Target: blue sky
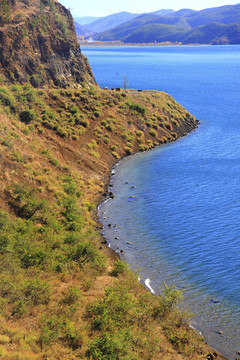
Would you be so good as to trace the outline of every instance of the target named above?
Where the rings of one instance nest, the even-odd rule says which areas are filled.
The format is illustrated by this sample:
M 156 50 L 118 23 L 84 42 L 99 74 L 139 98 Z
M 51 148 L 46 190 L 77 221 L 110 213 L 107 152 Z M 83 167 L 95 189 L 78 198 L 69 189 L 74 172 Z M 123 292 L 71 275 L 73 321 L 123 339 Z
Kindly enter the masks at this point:
M 150 12 L 155 11 L 162 9 L 169 9 L 178 10 L 184 8 L 190 8 L 195 10 L 226 5 L 233 5 L 238 3 L 240 1 L 222 0 L 170 0 L 166 1 L 158 0 L 149 0 L 145 1 L 133 0 L 59 0 L 64 6 L 71 9 L 73 15 L 86 16 L 105 16 L 122 11 L 126 11 L 134 13 Z

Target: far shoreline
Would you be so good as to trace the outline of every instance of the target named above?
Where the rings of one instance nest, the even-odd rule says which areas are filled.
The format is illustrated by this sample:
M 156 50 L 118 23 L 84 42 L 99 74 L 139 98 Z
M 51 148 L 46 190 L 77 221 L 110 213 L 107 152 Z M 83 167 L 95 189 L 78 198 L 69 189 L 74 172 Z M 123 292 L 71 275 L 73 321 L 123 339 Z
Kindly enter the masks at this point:
M 79 40 L 79 43 L 82 48 L 84 46 L 89 47 L 93 46 L 100 47 L 178 47 L 199 46 L 232 46 L 229 44 L 214 45 L 212 44 L 194 44 L 196 43 L 191 44 L 171 43 L 172 42 L 156 43 L 124 43 L 116 41 L 111 42 L 105 41 L 107 42 L 95 41 L 90 42 L 86 41 L 83 41 Z

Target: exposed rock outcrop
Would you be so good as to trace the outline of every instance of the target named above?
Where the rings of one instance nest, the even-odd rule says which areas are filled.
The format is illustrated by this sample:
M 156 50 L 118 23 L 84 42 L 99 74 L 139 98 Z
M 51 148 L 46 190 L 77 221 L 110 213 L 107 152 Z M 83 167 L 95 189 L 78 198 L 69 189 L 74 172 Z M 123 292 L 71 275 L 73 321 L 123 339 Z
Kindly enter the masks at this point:
M 81 52 L 76 35 L 73 20 L 69 10 L 68 10 L 55 0 L 3 0 L 0 5 L 0 74 L 13 82 L 17 81 L 23 83 L 30 80 L 33 86 L 37 86 L 44 85 L 65 87 L 70 86 L 75 87 L 90 84 L 88 85 L 96 84 L 90 67 L 87 60 Z

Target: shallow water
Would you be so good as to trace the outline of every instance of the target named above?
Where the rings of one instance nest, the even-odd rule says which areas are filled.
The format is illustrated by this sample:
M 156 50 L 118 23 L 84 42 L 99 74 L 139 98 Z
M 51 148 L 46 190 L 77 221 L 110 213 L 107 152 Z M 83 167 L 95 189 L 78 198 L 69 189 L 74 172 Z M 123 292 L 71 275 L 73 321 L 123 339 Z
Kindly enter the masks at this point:
M 87 55 L 96 78 L 101 87 L 117 87 L 122 85 L 124 74 L 128 79 L 131 88 L 164 90 L 172 95 L 201 121 L 200 128 L 188 136 L 173 144 L 167 145 L 146 153 L 124 159 L 116 168 L 113 180 L 115 198 L 104 203 L 99 212 L 100 216 L 105 218 L 104 232 L 112 247 L 124 250 L 126 260 L 135 270 L 139 271 L 141 279 L 150 279 L 152 288 L 156 291 L 166 283 L 173 283 L 184 291 L 187 304 L 195 314 L 191 322 L 194 327 L 201 331 L 210 344 L 232 359 L 236 359 L 236 351 L 240 351 L 240 175 L 240 118 L 239 114 L 240 94 L 240 77 L 238 69 L 240 62 L 240 46 L 212 47 L 206 46 L 192 47 L 164 47 L 82 48 L 83 53 Z M 107 228 L 108 223 L 116 224 L 118 227 Z

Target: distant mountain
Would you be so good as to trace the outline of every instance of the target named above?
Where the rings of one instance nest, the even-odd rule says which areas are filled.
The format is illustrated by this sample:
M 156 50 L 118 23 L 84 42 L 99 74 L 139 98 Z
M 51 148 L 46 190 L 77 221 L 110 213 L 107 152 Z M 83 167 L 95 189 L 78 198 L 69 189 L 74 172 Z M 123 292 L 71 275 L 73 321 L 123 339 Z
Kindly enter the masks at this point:
M 175 43 L 177 41 L 181 41 L 181 40 L 187 32 L 188 31 L 184 29 L 180 29 L 172 25 L 156 24 L 149 24 L 141 27 L 141 28 L 134 31 L 128 36 L 125 38 L 124 42 L 129 43 L 154 43 L 155 41 L 159 43 L 160 42 L 165 42 L 167 41 Z
M 169 41 L 174 43 L 177 42 L 185 44 L 240 44 L 239 30 L 240 24 L 240 4 L 236 5 L 232 5 L 215 8 L 206 9 L 199 11 L 188 9 L 183 9 L 175 12 L 171 11 L 163 16 L 158 15 L 161 11 L 153 13 L 141 15 L 131 20 L 112 29 L 94 35 L 92 39 L 103 41 L 114 41 L 119 40 L 125 43 L 145 43 L 164 42 Z
M 112 41 L 119 40 L 123 42 L 127 42 L 126 39 L 129 38 L 132 33 L 139 30 L 139 32 L 143 26 L 143 32 L 146 28 L 148 32 L 149 27 L 144 27 L 147 25 L 159 24 L 164 25 L 170 25 L 175 26 L 182 29 L 191 29 L 191 27 L 184 18 L 171 18 L 159 16 L 152 14 L 145 14 L 139 16 L 128 22 L 114 28 L 114 29 L 99 33 L 94 35 L 92 39 L 103 41 Z M 136 42 L 144 42 L 140 40 Z M 156 27 L 153 28 L 156 29 Z
M 89 32 L 84 26 L 80 25 L 75 21 L 74 23 L 75 27 L 75 29 L 77 36 L 86 36 L 90 34 Z
M 183 44 L 195 43 L 204 44 L 223 45 L 231 44 L 233 45 L 240 44 L 240 24 L 230 24 L 228 25 L 216 23 L 209 23 L 209 24 L 198 27 L 187 33 L 182 41 Z
M 180 9 L 182 10 L 178 10 L 178 11 L 166 14 L 165 16 L 170 17 L 187 17 L 192 16 L 196 13 L 198 12 L 198 11 L 190 9 Z
M 155 15 L 163 16 L 167 15 L 171 13 L 173 13 L 176 11 L 169 9 L 163 9 L 161 10 L 156 11 L 151 13 Z
M 221 23 L 223 24 L 240 23 L 240 4 L 235 5 L 229 5 L 225 6 L 206 9 L 200 11 L 196 11 L 187 9 L 181 10 L 177 12 L 168 14 L 165 16 L 170 17 L 185 17 L 187 21 L 192 28 L 214 22 Z
M 90 16 L 86 17 L 82 17 L 74 16 L 74 18 L 75 22 L 76 22 L 80 25 L 84 25 L 92 23 L 92 22 L 97 20 L 102 18 L 100 17 L 94 17 Z
M 99 19 L 85 26 L 88 30 L 89 32 L 94 33 L 105 31 L 113 28 L 119 25 L 131 20 L 136 17 L 140 15 L 126 12 L 118 12 L 120 13 L 113 14 Z

